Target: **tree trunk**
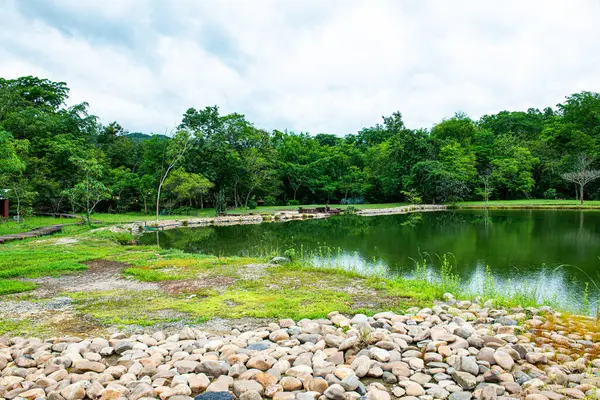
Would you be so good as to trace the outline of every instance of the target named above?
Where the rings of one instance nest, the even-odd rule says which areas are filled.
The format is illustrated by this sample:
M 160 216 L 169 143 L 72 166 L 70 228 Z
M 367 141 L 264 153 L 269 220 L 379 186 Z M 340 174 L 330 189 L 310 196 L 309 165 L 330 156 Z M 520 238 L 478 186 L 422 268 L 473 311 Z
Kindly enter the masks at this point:
M 580 204 L 583 205 L 584 203 L 584 185 L 580 185 Z
M 161 191 L 164 180 L 164 179 L 160 182 L 157 193 L 156 206 L 156 223 L 158 226 L 159 216 L 159 208 Z
M 200 194 L 200 208 L 202 211 L 204 207 L 203 204 L 203 196 L 204 195 Z
M 143 196 L 144 206 L 144 213 L 147 214 L 148 212 L 147 205 L 147 201 L 146 196 Z
M 296 200 L 296 195 L 298 188 L 298 187 L 294 188 L 293 189 L 293 200 Z

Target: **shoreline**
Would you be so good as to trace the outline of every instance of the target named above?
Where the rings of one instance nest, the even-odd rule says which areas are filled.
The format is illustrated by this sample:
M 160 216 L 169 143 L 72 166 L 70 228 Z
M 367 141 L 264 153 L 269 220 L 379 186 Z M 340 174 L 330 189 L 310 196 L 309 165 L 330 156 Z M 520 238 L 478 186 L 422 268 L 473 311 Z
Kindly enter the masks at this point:
M 549 307 L 507 309 L 476 301 L 456 301 L 451 294 L 444 294 L 445 301 L 438 301 L 430 308 L 410 308 L 404 313 L 385 311 L 370 316 L 363 314 L 346 315 L 332 310 L 326 318 L 296 320 L 288 318 L 273 319 L 248 327 L 236 326 L 216 333 L 187 325 L 170 334 L 161 331 L 129 335 L 117 332 L 107 337 L 56 337 L 45 339 L 0 336 L 0 398 L 33 400 L 45 398 L 60 400 L 105 399 L 157 399 L 188 400 L 196 396 L 200 400 L 222 399 L 255 400 L 270 398 L 277 400 L 358 400 L 364 396 L 370 400 L 415 399 L 482 400 L 558 400 L 598 398 L 600 383 L 600 335 L 596 332 L 580 332 L 582 321 L 553 312 Z

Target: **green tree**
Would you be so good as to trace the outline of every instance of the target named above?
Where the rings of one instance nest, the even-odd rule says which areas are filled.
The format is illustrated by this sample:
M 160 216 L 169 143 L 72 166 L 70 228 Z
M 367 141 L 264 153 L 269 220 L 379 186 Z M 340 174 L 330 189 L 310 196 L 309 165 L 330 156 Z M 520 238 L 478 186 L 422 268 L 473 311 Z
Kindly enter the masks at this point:
M 110 198 L 111 193 L 109 188 L 107 188 L 101 180 L 103 173 L 103 167 L 93 158 L 88 159 L 72 158 L 70 161 L 76 165 L 79 171 L 79 177 L 78 181 L 73 188 L 66 190 L 66 194 L 72 202 L 83 210 L 86 223 L 91 227 L 91 215 L 100 201 Z

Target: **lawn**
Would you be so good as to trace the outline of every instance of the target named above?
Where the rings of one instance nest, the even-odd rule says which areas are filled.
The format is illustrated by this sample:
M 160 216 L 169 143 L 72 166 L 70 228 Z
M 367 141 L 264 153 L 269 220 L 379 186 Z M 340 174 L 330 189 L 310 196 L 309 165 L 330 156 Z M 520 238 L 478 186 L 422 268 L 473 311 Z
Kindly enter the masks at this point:
M 49 217 L 43 216 L 33 216 L 29 217 L 24 217 L 21 222 L 19 222 L 9 219 L 0 219 L 0 235 L 12 234 L 17 233 L 26 232 L 35 229 L 51 225 L 60 224 L 73 224 L 79 222 L 79 219 Z
M 509 208 L 513 207 L 518 208 L 536 207 L 545 208 L 600 208 L 600 201 L 594 200 L 586 200 L 582 206 L 579 200 L 558 200 L 536 199 L 525 199 L 523 200 L 491 200 L 487 203 L 487 207 Z M 486 207 L 486 201 L 470 201 L 468 202 L 458 202 L 455 206 L 468 208 L 473 207 Z
M 404 311 L 412 307 L 430 306 L 447 291 L 467 298 L 475 294 L 461 292 L 460 282 L 450 272 L 439 281 L 429 282 L 423 278 L 411 279 L 377 274 L 371 275 L 335 268 L 320 268 L 301 258 L 281 266 L 266 266 L 267 258 L 221 257 L 161 249 L 157 247 L 125 244 L 132 238 L 128 233 L 116 233 L 106 230 L 89 230 L 83 226 L 73 226 L 56 235 L 40 239 L 31 239 L 3 244 L 0 253 L 0 305 L 4 301 L 30 302 L 32 309 L 39 308 L 56 296 L 70 298 L 71 306 L 66 312 L 70 322 L 57 324 L 55 318 L 66 318 L 62 311 L 42 312 L 25 320 L 18 314 L 7 314 L 0 308 L 0 333 L 48 335 L 57 334 L 74 334 L 123 327 L 151 326 L 159 328 L 175 322 L 197 323 L 214 318 L 313 318 L 324 317 L 333 310 L 349 314 L 360 312 L 370 314 L 382 311 Z M 88 271 L 88 265 L 98 265 L 100 259 L 109 264 L 109 281 L 103 288 L 89 289 L 71 285 L 71 291 L 60 290 L 60 286 L 82 274 L 91 274 L 89 278 L 96 284 L 94 270 Z M 45 276 L 61 277 L 49 286 L 55 291 L 48 294 L 48 283 L 31 280 Z M 497 298 L 500 304 L 516 304 L 514 298 Z M 520 304 L 527 305 L 527 298 L 517 297 Z M 117 290 L 111 282 L 120 282 Z M 30 292 L 38 287 L 42 292 Z M 128 279 L 133 283 L 122 286 Z

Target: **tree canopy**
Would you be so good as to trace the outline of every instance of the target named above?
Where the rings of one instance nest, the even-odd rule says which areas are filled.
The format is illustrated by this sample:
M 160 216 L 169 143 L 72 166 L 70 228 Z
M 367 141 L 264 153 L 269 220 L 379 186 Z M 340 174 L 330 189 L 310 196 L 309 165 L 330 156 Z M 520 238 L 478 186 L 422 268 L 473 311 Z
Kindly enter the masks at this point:
M 313 134 L 283 130 L 267 131 L 256 126 L 240 113 L 223 114 L 217 105 L 186 109 L 172 136 L 156 135 L 149 132 L 130 132 L 116 120 L 103 126 L 85 103 L 67 106 L 69 89 L 66 83 L 28 76 L 15 79 L 0 79 L 0 189 L 21 189 L 29 208 L 40 211 L 69 211 L 74 207 L 84 210 L 125 211 L 148 211 L 148 204 L 156 203 L 160 212 L 186 207 L 200 207 L 204 204 L 239 207 L 267 198 L 276 203 L 347 203 L 404 201 L 445 202 L 476 199 L 515 199 L 550 195 L 565 198 L 582 198 L 582 187 L 573 174 L 598 170 L 600 135 L 600 94 L 586 91 L 568 95 L 564 102 L 551 108 L 504 111 L 474 119 L 460 111 L 427 129 L 407 127 L 400 111 L 384 117 L 379 122 L 342 137 L 323 132 Z M 600 180 L 585 181 L 586 198 L 600 198 Z M 83 190 L 84 186 L 98 189 L 95 197 Z M 584 168 L 577 168 L 583 156 L 588 161 Z

